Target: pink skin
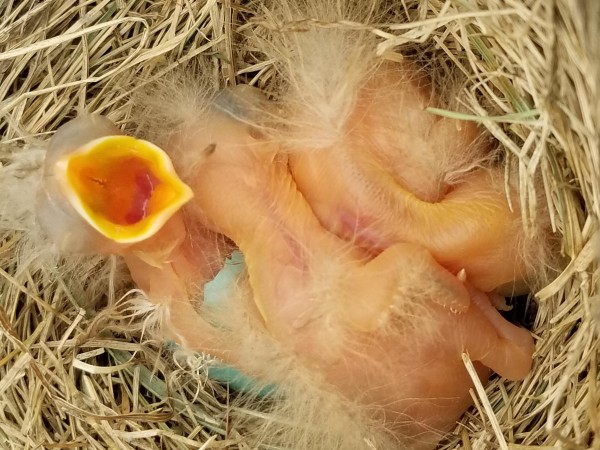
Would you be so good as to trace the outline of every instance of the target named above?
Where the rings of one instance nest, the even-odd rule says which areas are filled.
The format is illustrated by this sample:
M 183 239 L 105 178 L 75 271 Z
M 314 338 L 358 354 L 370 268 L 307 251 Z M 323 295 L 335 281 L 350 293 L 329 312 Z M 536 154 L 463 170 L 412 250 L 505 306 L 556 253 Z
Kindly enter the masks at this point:
M 461 166 L 463 155 L 468 153 L 472 159 L 483 158 L 488 148 L 480 141 L 478 128 L 470 123 L 441 118 L 423 110 L 432 103 L 427 78 L 404 63 L 401 67 L 386 65 L 379 69 L 358 93 L 355 108 L 348 121 L 342 137 L 333 147 L 315 150 L 300 148 L 288 148 L 293 176 L 298 186 L 322 224 L 337 235 L 362 247 L 378 251 L 397 242 L 414 242 L 427 248 L 437 261 L 454 273 L 464 268 L 471 283 L 486 293 L 507 284 L 509 292 L 524 279 L 525 271 L 517 253 L 519 230 L 519 213 L 510 211 L 504 193 L 503 169 L 475 169 L 462 176 L 459 182 L 448 183 L 444 180 L 448 172 Z M 327 180 L 327 189 L 322 189 L 321 180 Z
M 221 331 L 210 324 L 197 314 L 194 304 L 195 298 L 202 298 L 203 285 L 214 277 L 221 268 L 225 258 L 231 250 L 231 245 L 221 236 L 202 228 L 193 225 L 181 211 L 171 218 L 163 228 L 154 236 L 146 241 L 136 244 L 121 251 L 133 279 L 137 286 L 144 290 L 153 302 L 168 307 L 164 325 L 164 330 L 170 338 L 189 348 L 201 349 L 223 359 L 234 361 L 230 349 L 223 348 Z
M 469 392 L 472 383 L 463 366 L 461 352 L 467 352 L 476 363 L 482 381 L 489 375 L 488 367 L 510 379 L 523 378 L 530 369 L 533 344 L 528 332 L 505 321 L 492 306 L 487 295 L 443 268 L 421 244 L 394 243 L 373 256 L 372 252 L 352 245 L 324 228 L 294 182 L 285 157 L 274 144 L 246 125 L 219 113 L 212 113 L 193 126 L 177 133 L 171 141 L 170 150 L 174 155 L 184 151 L 199 155 L 211 150 L 186 178 L 196 195 L 185 210 L 189 223 L 200 223 L 212 233 L 226 235 L 244 253 L 257 316 L 267 332 L 281 342 L 307 367 L 319 374 L 338 391 L 372 409 L 375 416 L 384 418 L 387 428 L 413 448 L 431 448 L 461 415 L 471 402 Z M 172 334 L 190 348 L 216 353 L 228 361 L 240 364 L 234 350 L 218 337 L 220 331 L 210 327 L 186 304 L 171 316 Z M 189 283 L 183 275 L 180 292 L 166 293 L 164 283 L 155 289 L 149 277 L 139 276 L 146 271 L 128 260 L 135 280 L 154 297 L 185 299 Z M 179 267 L 191 267 L 180 272 L 192 275 L 203 265 L 201 261 L 190 261 L 192 254 L 185 247 L 194 241 L 187 240 L 170 259 L 167 271 L 177 280 Z M 239 367 L 262 379 L 269 378 L 244 366 Z
M 144 242 L 117 249 L 125 258 L 135 282 L 155 303 L 167 305 L 166 328 L 170 335 L 188 348 L 212 353 L 264 381 L 275 382 L 268 367 L 260 373 L 245 365 L 234 338 L 196 312 L 195 299 L 202 298 L 202 286 L 217 273 L 233 243 L 244 254 L 251 297 L 238 306 L 254 315 L 255 333 L 266 333 L 280 342 L 295 359 L 329 387 L 363 405 L 409 448 L 432 448 L 471 403 L 469 392 L 472 383 L 462 363 L 461 353 L 467 351 L 484 381 L 492 370 L 509 379 L 522 378 L 529 372 L 534 345 L 529 333 L 502 319 L 484 292 L 523 276 L 516 258 L 516 243 L 512 237 L 515 216 L 507 209 L 493 171 L 474 170 L 455 185 L 445 187 L 443 170 L 434 164 L 444 155 L 436 154 L 437 146 L 468 145 L 476 134 L 470 127 L 459 133 L 448 122 L 425 119 L 417 107 L 426 95 L 415 87 L 405 105 L 408 126 L 398 128 L 401 138 L 386 135 L 388 120 L 386 98 L 402 102 L 401 94 L 383 95 L 377 87 L 394 75 L 384 71 L 362 90 L 349 123 L 348 140 L 342 148 L 284 153 L 279 144 L 244 123 L 214 110 L 173 134 L 167 147 L 181 176 L 196 196 L 154 236 Z M 413 137 L 418 148 L 403 152 L 403 167 L 394 170 L 394 152 L 380 150 L 396 142 L 409 142 Z M 258 101 L 255 92 L 241 91 L 237 95 L 251 105 Z M 436 137 L 437 126 L 447 137 Z
M 198 316 L 192 303 L 195 297 L 202 295 L 203 284 L 214 277 L 221 268 L 225 258 L 232 249 L 232 244 L 223 236 L 212 232 L 192 221 L 180 210 L 151 238 L 135 244 L 116 243 L 102 235 L 85 222 L 70 205 L 63 192 L 54 168 L 58 160 L 97 138 L 123 134 L 120 130 L 106 118 L 99 116 L 81 116 L 62 127 L 56 132 L 50 144 L 45 161 L 43 188 L 39 191 L 37 209 L 38 219 L 46 232 L 61 250 L 119 254 L 123 256 L 137 285 L 148 293 L 154 302 L 168 306 L 169 313 L 166 318 L 166 329 L 172 337 L 187 345 L 184 335 L 195 336 L 201 335 L 204 348 L 223 358 L 228 358 L 228 351 L 222 347 L 218 331 Z M 177 328 L 188 326 L 191 332 L 178 333 Z M 192 342 L 189 346 L 198 348 L 198 343 Z

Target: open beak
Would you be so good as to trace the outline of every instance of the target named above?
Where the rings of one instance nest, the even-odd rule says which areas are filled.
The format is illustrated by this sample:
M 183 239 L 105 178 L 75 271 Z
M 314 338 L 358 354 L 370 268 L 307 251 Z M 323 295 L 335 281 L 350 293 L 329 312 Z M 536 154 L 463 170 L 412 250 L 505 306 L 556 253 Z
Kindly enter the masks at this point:
M 104 236 L 118 243 L 133 243 L 142 241 L 152 236 L 188 201 L 194 196 L 191 189 L 178 177 L 168 156 L 163 150 L 149 142 L 122 135 L 112 135 L 96 139 L 59 159 L 54 166 L 55 175 L 71 205 L 90 225 Z

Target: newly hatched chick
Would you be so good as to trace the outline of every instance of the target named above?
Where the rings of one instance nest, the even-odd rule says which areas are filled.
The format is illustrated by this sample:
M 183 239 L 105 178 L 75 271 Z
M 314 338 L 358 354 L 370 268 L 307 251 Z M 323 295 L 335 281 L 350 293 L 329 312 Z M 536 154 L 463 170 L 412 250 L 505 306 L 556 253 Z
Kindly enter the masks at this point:
M 527 333 L 504 321 L 492 307 L 487 296 L 441 267 L 424 247 L 408 242 L 390 245 L 376 256 L 330 233 L 318 220 L 295 184 L 287 164 L 287 156 L 255 128 L 223 111 L 223 104 L 239 113 L 247 105 L 256 105 L 256 93 L 246 90 L 222 94 L 215 107 L 198 117 L 198 122 L 179 130 L 171 137 L 168 149 L 175 158 L 183 152 L 201 159 L 197 165 L 181 172 L 194 193 L 183 214 L 175 214 L 160 231 L 144 241 L 121 250 L 137 284 L 156 302 L 168 305 L 170 334 L 190 348 L 212 352 L 264 382 L 279 382 L 272 367 L 260 369 L 235 351 L 236 339 L 227 338 L 231 325 L 220 319 L 218 326 L 195 312 L 190 303 L 194 293 L 214 272 L 207 260 L 199 257 L 192 249 L 200 242 L 192 230 L 202 228 L 204 235 L 223 235 L 232 240 L 245 256 L 255 318 L 255 333 L 267 333 L 286 349 L 281 364 L 287 365 L 289 356 L 298 360 L 297 365 L 314 373 L 314 383 L 335 390 L 373 413 L 408 448 L 427 448 L 437 441 L 442 431 L 448 429 L 470 403 L 468 389 L 471 384 L 459 354 L 466 350 L 476 363 L 483 380 L 489 375 L 484 365 L 511 379 L 524 376 L 531 362 L 532 343 Z M 70 199 L 80 186 L 62 184 L 62 191 Z M 201 249 L 216 254 L 215 240 L 207 239 Z M 74 159 L 85 153 L 75 146 L 72 153 Z M 233 303 L 229 306 L 247 309 L 247 305 Z
M 113 123 L 101 116 L 81 116 L 58 129 L 50 142 L 45 159 L 42 189 L 38 192 L 37 215 L 39 223 L 60 251 L 108 254 L 118 254 L 123 256 L 135 281 L 160 302 L 168 304 L 174 299 L 181 300 L 171 305 L 172 317 L 194 315 L 189 288 L 203 283 L 213 278 L 220 269 L 229 245 L 204 228 L 185 223 L 185 218 L 180 208 L 194 196 L 192 190 L 181 181 L 175 172 L 170 159 L 163 150 L 148 142 L 124 135 Z M 215 330 L 206 324 L 208 337 Z M 200 319 L 196 325 L 200 330 L 203 323 Z
M 469 353 L 483 382 L 492 370 L 509 379 L 524 378 L 530 367 L 534 344 L 528 332 L 506 322 L 492 306 L 493 290 L 526 281 L 528 274 L 518 251 L 520 218 L 506 206 L 499 170 L 487 163 L 489 148 L 473 125 L 436 118 L 423 110 L 434 101 L 425 76 L 411 63 L 381 63 L 374 55 L 373 41 L 360 31 L 317 27 L 256 40 L 256 47 L 277 63 L 283 81 L 274 104 L 254 88 L 242 87 L 208 96 L 200 107 L 190 107 L 174 128 L 161 129 L 161 144 L 173 160 L 173 166 L 194 196 L 163 168 L 136 163 L 127 167 L 141 167 L 141 183 L 119 164 L 105 164 L 95 160 L 98 138 L 120 134 L 102 120 L 80 119 L 56 134 L 50 149 L 62 149 L 58 160 L 50 150 L 40 211 L 58 211 L 69 220 L 55 221 L 50 233 L 62 247 L 123 254 L 136 284 L 156 303 L 164 306 L 166 332 L 187 348 L 212 353 L 263 383 L 273 383 L 295 407 L 295 419 L 319 417 L 320 399 L 336 398 L 334 412 L 314 426 L 330 434 L 326 440 L 286 441 L 278 431 L 262 437 L 268 443 L 296 448 L 366 448 L 365 438 L 383 448 L 430 449 L 470 405 L 472 382 L 463 365 L 461 353 Z M 233 247 L 243 252 L 246 268 L 231 294 L 218 305 L 203 304 L 203 285 L 214 276 Z M 117 190 L 125 199 L 88 208 L 90 186 L 103 192 L 125 177 L 131 184 Z M 128 228 L 142 220 L 155 221 L 120 243 L 105 225 Z M 309 2 L 301 4 L 321 19 L 335 21 L 349 18 L 336 10 Z M 139 207 L 163 204 L 153 195 L 172 183 L 177 194 L 165 210 Z M 280 10 L 281 20 L 292 20 L 298 12 L 282 1 Z M 101 175 L 78 171 L 72 177 L 68 168 L 87 167 L 96 171 L 96 164 L 106 169 Z M 87 137 L 70 141 L 66 129 Z M 156 147 L 141 160 L 152 161 Z M 192 96 L 179 92 L 170 101 Z
M 202 117 L 198 123 L 179 132 L 170 146 L 175 154 L 183 150 L 197 154 L 213 145 L 212 153 L 194 172 L 188 181 L 196 196 L 186 209 L 215 232 L 224 234 L 234 241 L 245 256 L 252 294 L 266 331 L 287 346 L 294 356 L 339 392 L 370 409 L 410 448 L 429 448 L 439 437 L 440 431 L 448 429 L 470 403 L 469 389 L 471 382 L 463 366 L 460 354 L 464 350 L 476 361 L 483 380 L 487 377 L 486 365 L 507 378 L 518 379 L 529 371 L 533 344 L 528 333 L 506 322 L 491 305 L 485 294 L 454 276 L 440 265 L 424 247 L 410 242 L 392 244 L 374 256 L 334 235 L 321 225 L 296 185 L 283 154 L 255 128 L 217 110 Z M 268 372 L 256 372 L 256 366 L 243 366 L 244 370 L 261 379 L 270 379 Z M 203 349 L 201 335 L 192 339 Z
M 469 281 L 478 288 L 488 292 L 501 287 L 514 293 L 516 284 L 520 290 L 527 273 L 517 247 L 521 235 L 519 213 L 510 209 L 504 193 L 504 169 L 482 166 L 489 154 L 489 143 L 474 124 L 439 117 L 425 111 L 427 106 L 437 106 L 431 92 L 429 78 L 410 63 L 387 63 L 381 65 L 356 87 L 355 103 L 338 137 L 325 147 L 316 149 L 299 147 L 295 142 L 287 143 L 293 175 L 300 189 L 323 224 L 334 233 L 375 253 L 397 242 L 411 242 L 420 244 L 429 250 L 437 261 L 454 273 L 465 269 Z M 320 180 L 327 180 L 327 190 L 320 188 Z M 374 58 L 373 68 L 379 64 Z

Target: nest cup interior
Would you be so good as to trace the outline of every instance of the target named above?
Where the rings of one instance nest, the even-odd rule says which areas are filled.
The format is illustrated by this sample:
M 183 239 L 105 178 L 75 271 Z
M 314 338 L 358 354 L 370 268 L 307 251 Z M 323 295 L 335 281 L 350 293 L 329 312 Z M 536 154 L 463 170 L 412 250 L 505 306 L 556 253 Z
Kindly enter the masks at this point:
M 206 89 L 236 83 L 257 85 L 269 93 L 276 92 L 277 77 L 269 61 L 263 61 L 244 40 L 244 32 L 262 33 L 308 26 L 360 27 L 360 19 L 330 25 L 314 15 L 290 24 L 271 23 L 260 8 L 211 1 L 190 3 L 127 1 L 123 7 L 107 3 L 89 5 L 67 0 L 40 3 L 33 1 L 0 3 L 0 63 L 2 67 L 0 115 L 0 233 L 0 438 L 15 448 L 55 447 L 179 449 L 183 446 L 249 448 L 269 426 L 285 422 L 285 411 L 274 409 L 270 401 L 231 397 L 228 386 L 209 380 L 210 357 L 169 350 L 157 329 L 162 317 L 132 286 L 118 257 L 56 256 L 38 232 L 33 208 L 43 154 L 40 149 L 50 134 L 79 110 L 105 114 L 129 132 L 151 134 L 140 115 L 132 122 L 132 98 L 151 82 L 178 83 L 175 73 L 182 66 L 193 72 L 195 58 L 202 58 Z M 496 377 L 487 387 L 476 385 L 475 404 L 440 445 L 443 449 L 474 448 L 597 448 L 599 444 L 597 373 L 599 320 L 600 178 L 597 147 L 600 129 L 598 4 L 557 0 L 554 4 L 498 1 L 449 2 L 408 0 L 384 22 L 364 26 L 379 36 L 379 53 L 390 60 L 408 53 L 432 73 L 437 84 L 461 82 L 447 103 L 461 105 L 461 117 L 481 122 L 505 150 L 506 170 L 518 174 L 524 221 L 536 220 L 536 202 L 549 202 L 549 221 L 562 242 L 560 253 L 566 260 L 566 270 L 554 274 L 535 292 L 538 308 L 532 328 L 537 344 L 533 370 L 524 382 L 510 382 Z M 113 222 L 127 222 L 128 208 L 122 207 Z M 535 178 L 542 178 L 544 193 L 534 192 Z M 175 112 L 164 111 L 167 125 Z

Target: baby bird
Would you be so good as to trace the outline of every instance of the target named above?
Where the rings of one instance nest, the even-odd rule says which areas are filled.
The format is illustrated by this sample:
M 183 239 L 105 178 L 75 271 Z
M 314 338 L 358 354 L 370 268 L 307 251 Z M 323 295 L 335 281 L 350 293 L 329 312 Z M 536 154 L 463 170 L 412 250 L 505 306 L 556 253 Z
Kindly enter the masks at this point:
M 182 181 L 144 163 L 144 153 L 132 164 L 140 150 L 132 145 L 124 167 L 110 162 L 112 148 L 98 146 L 98 140 L 71 149 L 71 153 L 54 163 L 52 179 L 60 185 L 60 195 L 50 192 L 52 198 L 66 198 L 88 226 L 87 234 L 98 234 L 97 250 L 107 248 L 103 241 L 113 242 L 125 259 L 136 282 L 154 301 L 168 306 L 168 333 L 188 348 L 213 353 L 260 380 L 278 383 L 269 373 L 244 364 L 244 358 L 228 343 L 226 323 L 216 324 L 195 311 L 192 300 L 218 269 L 226 252 L 217 236 L 226 236 L 244 254 L 252 304 L 237 306 L 250 310 L 255 320 L 255 333 L 266 333 L 278 342 L 299 364 L 315 374 L 315 383 L 322 383 L 354 402 L 375 410 L 374 416 L 385 421 L 386 428 L 410 448 L 430 448 L 470 404 L 469 388 L 472 384 L 462 364 L 461 352 L 468 352 L 484 381 L 489 373 L 487 367 L 510 379 L 522 378 L 529 370 L 533 345 L 528 333 L 505 321 L 492 306 L 487 295 L 440 264 L 425 246 L 408 240 L 392 243 L 375 254 L 372 249 L 353 245 L 323 226 L 297 185 L 288 164 L 288 155 L 256 128 L 231 116 L 220 104 L 239 111 L 253 107 L 257 94 L 244 89 L 223 93 L 214 108 L 172 136 L 168 148 L 174 157 L 183 152 L 200 157 L 200 162 L 180 172 L 194 195 L 191 199 L 187 187 L 181 188 L 183 209 L 175 213 L 151 236 L 144 234 L 138 242 L 123 244 L 94 221 L 94 213 L 126 236 L 128 224 L 119 213 L 139 204 L 140 191 L 147 196 L 145 218 L 161 218 L 157 186 L 174 190 Z M 154 189 L 130 189 L 111 186 L 127 173 L 125 184 L 141 166 L 144 178 L 153 180 Z M 101 193 L 91 197 L 100 206 L 90 214 L 73 199 L 84 198 L 92 187 Z M 71 124 L 83 130 L 99 119 Z M 108 162 L 97 162 L 99 152 L 104 152 Z M 52 144 L 57 145 L 65 131 L 60 130 Z M 117 191 L 111 202 L 100 200 Z M 149 153 L 148 162 L 158 157 Z M 90 167 L 90 173 L 80 169 Z
M 309 423 L 322 433 L 304 445 L 297 440 L 277 441 L 284 434 L 272 431 L 262 438 L 269 443 L 297 448 L 368 448 L 365 439 L 384 448 L 432 449 L 471 403 L 472 382 L 463 364 L 462 353 L 468 353 L 484 383 L 492 370 L 509 379 L 525 378 L 531 366 L 534 343 L 528 332 L 504 320 L 492 305 L 502 302 L 497 292 L 519 288 L 531 277 L 520 251 L 521 222 L 505 200 L 503 172 L 493 164 L 488 140 L 474 124 L 437 117 L 425 111 L 426 106 L 439 106 L 426 75 L 412 62 L 383 62 L 375 56 L 374 43 L 363 31 L 315 27 L 292 36 L 286 33 L 257 38 L 255 45 L 274 61 L 282 82 L 270 101 L 258 89 L 243 86 L 207 94 L 201 107 L 192 107 L 174 127 L 163 131 L 159 146 L 125 136 L 104 118 L 79 118 L 58 131 L 50 143 L 38 211 L 48 233 L 61 249 L 121 254 L 134 280 L 152 302 L 162 306 L 165 333 L 186 348 L 210 353 L 254 378 L 258 386 L 274 384 L 284 400 L 295 405 L 295 424 Z M 234 248 L 244 255 L 245 266 L 226 297 L 215 303 L 204 298 L 206 283 L 215 277 Z M 337 11 L 308 0 L 302 4 L 325 21 L 348 19 Z M 318 424 L 319 410 L 332 397 L 336 409 Z M 284 1 L 279 11 L 284 19 L 294 18 L 293 8 Z
M 488 292 L 504 286 L 512 293 L 527 275 L 519 256 L 514 236 L 518 236 L 519 216 L 510 210 L 504 194 L 504 171 L 500 168 L 476 166 L 483 163 L 490 149 L 475 124 L 439 117 L 425 111 L 426 106 L 436 106 L 428 88 L 430 81 L 412 65 L 387 63 L 380 66 L 357 90 L 355 104 L 337 140 L 333 144 L 317 150 L 294 147 L 288 148 L 293 176 L 301 191 L 322 223 L 335 234 L 375 253 L 397 242 L 413 242 L 426 247 L 437 261 L 453 273 L 465 270 L 469 280 L 475 287 Z M 322 189 L 320 180 L 327 180 L 327 189 Z

